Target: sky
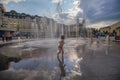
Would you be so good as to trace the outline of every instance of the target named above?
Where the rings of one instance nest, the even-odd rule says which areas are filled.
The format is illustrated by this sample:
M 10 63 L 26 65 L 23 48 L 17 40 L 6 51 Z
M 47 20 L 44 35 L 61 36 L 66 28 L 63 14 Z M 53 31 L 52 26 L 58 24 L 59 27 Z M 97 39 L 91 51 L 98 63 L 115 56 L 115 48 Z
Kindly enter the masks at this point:
M 66 24 L 75 24 L 77 22 L 77 18 L 79 18 L 80 22 L 82 22 L 82 19 L 85 18 L 87 27 L 93 27 L 98 28 L 107 26 L 115 23 L 120 21 L 120 4 L 119 6 L 120 0 L 0 0 L 0 2 L 4 3 L 5 6 L 7 11 L 14 10 L 21 13 L 26 13 L 32 15 L 46 16 L 49 17 L 54 18 L 56 21 L 65 23 Z

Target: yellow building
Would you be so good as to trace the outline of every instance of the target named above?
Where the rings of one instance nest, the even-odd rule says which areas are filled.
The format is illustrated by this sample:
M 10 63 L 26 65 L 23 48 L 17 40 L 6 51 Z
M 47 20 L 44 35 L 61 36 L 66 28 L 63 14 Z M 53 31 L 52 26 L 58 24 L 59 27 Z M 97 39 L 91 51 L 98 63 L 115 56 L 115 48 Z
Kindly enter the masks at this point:
M 109 26 L 101 28 L 100 27 L 100 32 L 106 32 L 111 33 L 111 27 Z
M 116 23 L 110 26 L 106 27 L 100 28 L 100 32 L 106 32 L 111 33 L 115 31 L 117 36 L 120 36 L 120 22 Z
M 111 28 L 111 32 L 113 32 L 115 30 L 117 32 L 117 36 L 120 36 L 120 22 L 119 22 L 117 23 L 116 23 L 110 26 Z
M 12 12 L 5 12 L 4 14 L 3 21 L 4 25 L 2 25 L 6 28 L 14 29 L 14 27 L 17 31 L 18 27 L 20 29 L 31 29 L 31 25 L 32 21 L 31 16 L 27 15 L 19 14 L 21 13 L 16 13 L 12 14 Z
M 2 18 L 4 17 L 2 17 L 4 12 L 6 12 L 6 10 L 3 4 L 0 3 L 0 29 L 2 26 Z

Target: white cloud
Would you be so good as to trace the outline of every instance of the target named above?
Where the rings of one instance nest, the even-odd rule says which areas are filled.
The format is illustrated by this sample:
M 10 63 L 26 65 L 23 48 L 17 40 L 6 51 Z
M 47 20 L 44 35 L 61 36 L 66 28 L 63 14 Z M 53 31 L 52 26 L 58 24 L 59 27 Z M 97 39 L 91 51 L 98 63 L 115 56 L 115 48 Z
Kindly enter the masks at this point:
M 19 3 L 17 2 L 27 1 L 25 0 L 0 0 L 1 3 L 9 4 L 7 3 L 12 2 Z
M 118 21 L 102 21 L 100 22 L 99 22 L 88 25 L 88 27 L 93 28 L 97 28 L 100 29 L 98 28 L 109 26 L 117 22 Z
M 61 0 L 51 0 L 53 4 L 54 3 L 58 3 L 59 1 L 63 1 Z
M 79 6 L 81 2 L 81 0 L 77 0 L 73 1 L 72 7 L 73 5 L 73 7 L 68 10 L 68 17 L 72 18 L 73 19 L 79 16 L 76 15 L 80 14 L 79 15 L 83 13 L 83 9 L 79 7 Z
M 67 25 L 76 24 L 77 24 L 77 19 L 73 18 L 75 19 L 69 18 L 67 17 L 68 13 L 67 12 L 63 14 L 63 18 L 60 17 L 58 13 L 56 13 L 52 16 L 58 23 L 62 23 Z M 79 22 L 81 23 L 83 19 L 84 18 L 79 18 Z M 67 14 L 67 15 L 66 16 L 66 14 Z
M 64 24 L 75 24 L 76 22 L 76 18 L 80 18 L 80 15 L 84 14 L 83 13 L 83 9 L 79 7 L 79 6 L 81 2 L 81 0 L 73 0 L 73 2 L 71 3 L 67 3 L 67 0 L 65 3 L 69 4 L 69 6 L 70 4 L 69 9 L 65 10 L 63 10 L 62 15 L 63 16 L 59 17 L 59 14 L 54 14 L 53 18 L 54 16 L 54 20 L 55 18 L 58 22 L 62 22 L 60 21 L 63 20 Z M 68 1 L 68 2 L 69 2 L 70 1 Z

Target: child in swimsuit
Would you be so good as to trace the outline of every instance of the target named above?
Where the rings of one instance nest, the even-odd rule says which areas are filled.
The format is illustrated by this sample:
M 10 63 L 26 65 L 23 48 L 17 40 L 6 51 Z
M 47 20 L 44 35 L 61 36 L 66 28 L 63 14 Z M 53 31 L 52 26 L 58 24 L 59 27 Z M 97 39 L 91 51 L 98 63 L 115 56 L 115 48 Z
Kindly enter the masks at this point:
M 64 35 L 61 36 L 61 41 L 59 43 L 58 48 L 59 52 L 58 50 L 58 56 L 62 51 L 62 56 L 64 53 L 63 47 L 64 43 L 64 39 L 65 39 Z

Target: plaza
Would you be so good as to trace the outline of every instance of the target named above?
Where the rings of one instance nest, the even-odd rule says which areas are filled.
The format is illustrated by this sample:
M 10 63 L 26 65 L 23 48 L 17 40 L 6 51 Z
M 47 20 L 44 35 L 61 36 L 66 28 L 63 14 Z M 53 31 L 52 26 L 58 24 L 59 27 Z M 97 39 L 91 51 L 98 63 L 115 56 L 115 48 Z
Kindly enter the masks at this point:
M 119 0 L 89 0 L 91 1 L 85 0 L 0 0 L 0 80 L 120 80 L 120 10 Z
M 58 39 L 49 40 L 29 41 L 23 43 L 19 43 L 4 45 L 1 49 L 0 47 L 0 52 L 4 55 L 11 57 L 16 57 L 16 58 L 20 57 L 21 59 L 17 62 L 16 63 L 13 61 L 9 61 L 8 67 L 9 68 L 4 71 L 1 71 L 0 74 L 0 79 L 5 80 L 40 80 L 38 79 L 47 80 L 118 80 L 120 79 L 119 74 L 120 76 L 119 69 L 120 70 L 119 66 L 120 62 L 119 63 L 120 55 L 120 49 L 119 42 L 112 42 L 109 44 L 108 44 L 104 41 L 100 41 L 98 44 L 96 40 L 95 39 L 92 43 L 88 40 L 90 39 L 83 40 L 85 39 L 76 39 L 72 38 L 74 39 L 66 39 L 65 42 L 66 43 L 64 47 L 64 61 L 62 61 L 62 59 L 61 54 L 58 58 L 57 55 L 57 47 Z

